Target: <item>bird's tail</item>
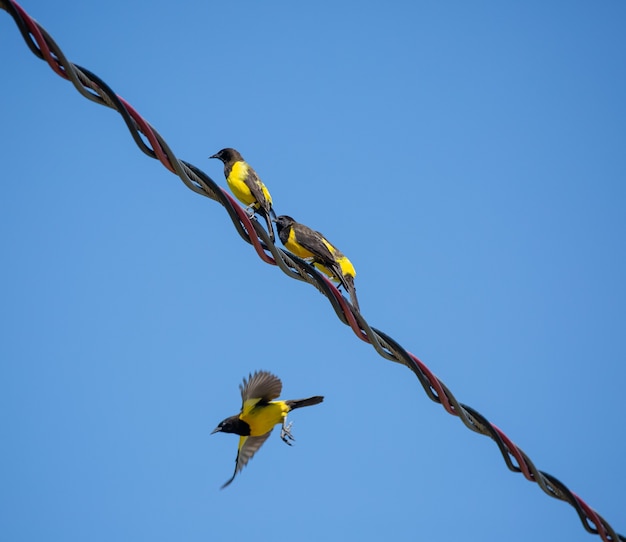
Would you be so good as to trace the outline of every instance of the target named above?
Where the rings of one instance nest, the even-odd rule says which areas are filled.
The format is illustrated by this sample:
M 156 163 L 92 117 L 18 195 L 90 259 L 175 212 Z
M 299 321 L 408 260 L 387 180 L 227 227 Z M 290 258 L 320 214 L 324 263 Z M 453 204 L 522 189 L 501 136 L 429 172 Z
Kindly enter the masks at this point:
M 259 210 L 264 217 L 266 221 L 268 231 L 270 238 L 273 243 L 275 242 L 275 234 L 272 221 L 271 218 L 271 214 L 275 214 L 271 208 L 270 207 L 270 212 L 268 212 L 261 208 Z
M 356 294 L 356 289 L 354 283 L 354 277 L 347 275 L 343 275 L 341 281 L 346 289 L 350 297 L 353 307 L 360 313 L 359 303 Z
M 288 406 L 291 410 L 298 408 L 315 405 L 321 403 L 325 397 L 322 396 L 314 396 L 309 398 L 303 399 L 293 400 L 289 400 L 285 401 Z

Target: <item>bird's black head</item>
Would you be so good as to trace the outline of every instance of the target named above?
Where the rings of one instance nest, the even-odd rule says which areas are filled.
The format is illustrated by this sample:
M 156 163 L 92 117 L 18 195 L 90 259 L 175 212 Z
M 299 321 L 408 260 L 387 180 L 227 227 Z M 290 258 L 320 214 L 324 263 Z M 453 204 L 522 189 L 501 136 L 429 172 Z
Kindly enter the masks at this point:
M 241 154 L 236 150 L 232 148 L 224 148 L 219 151 L 215 154 L 208 158 L 215 158 L 221 160 L 225 164 L 230 162 L 234 162 L 243 160 Z
M 283 229 L 287 229 L 291 227 L 296 221 L 291 217 L 286 215 L 282 215 L 277 217 L 274 221 L 276 223 L 279 234 Z
M 238 415 L 227 418 L 219 423 L 217 427 L 213 430 L 211 434 L 218 432 L 233 433 L 237 434 L 241 436 L 250 436 L 250 427 L 247 423 L 240 419 Z

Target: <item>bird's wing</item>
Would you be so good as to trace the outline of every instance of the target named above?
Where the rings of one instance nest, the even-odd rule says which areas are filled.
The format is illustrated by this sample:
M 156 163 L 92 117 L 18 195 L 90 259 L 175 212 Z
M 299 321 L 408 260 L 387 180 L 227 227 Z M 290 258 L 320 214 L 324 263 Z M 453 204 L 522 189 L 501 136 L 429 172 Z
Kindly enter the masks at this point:
M 261 399 L 268 402 L 279 397 L 282 390 L 282 384 L 279 378 L 272 374 L 266 371 L 258 371 L 253 374 L 249 375 L 248 379 L 244 378 L 240 388 L 242 399 L 242 409 L 245 402 L 251 399 Z
M 256 201 L 259 202 L 260 207 L 269 212 L 271 206 L 264 193 L 263 188 L 263 184 L 254 170 L 249 166 L 248 167 L 245 182 Z
M 272 431 L 270 431 L 260 436 L 255 436 L 251 437 L 245 436 L 240 437 L 238 452 L 236 460 L 236 466 L 232 477 L 220 488 L 222 489 L 228 486 L 234 479 L 239 472 L 246 466 L 249 461 L 268 438 Z
M 294 230 L 296 241 L 315 256 L 313 257 L 323 263 L 328 263 L 335 262 L 335 258 L 332 250 L 336 250 L 333 245 L 328 242 L 321 233 L 310 228 L 302 224 L 297 223 L 292 226 L 293 230 Z

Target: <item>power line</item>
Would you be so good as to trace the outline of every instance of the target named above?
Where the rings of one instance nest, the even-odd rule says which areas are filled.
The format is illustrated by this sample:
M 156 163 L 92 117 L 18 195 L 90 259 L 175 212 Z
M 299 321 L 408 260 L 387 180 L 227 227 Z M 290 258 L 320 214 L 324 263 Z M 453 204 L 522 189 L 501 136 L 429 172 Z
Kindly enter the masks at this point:
M 370 344 L 385 359 L 406 365 L 417 377 L 428 397 L 435 402 L 440 403 L 447 412 L 460 418 L 464 425 L 473 431 L 489 437 L 496 443 L 509 470 L 521 473 L 528 480 L 537 483 L 549 496 L 568 502 L 576 511 L 585 529 L 590 533 L 599 535 L 604 542 L 626 542 L 626 537 L 617 533 L 608 522 L 554 476 L 537 469 L 529 457 L 497 427 L 474 409 L 458 401 L 445 385 L 430 370 L 424 363 L 385 333 L 369 325 L 359 312 L 355 311 L 329 279 L 319 273 L 307 262 L 277 247 L 271 242 L 268 234 L 255 218 L 250 218 L 239 204 L 209 176 L 197 167 L 176 157 L 163 138 L 131 105 L 118 95 L 102 80 L 87 69 L 69 62 L 52 37 L 13 0 L 0 0 L 0 7 L 12 16 L 27 45 L 36 56 L 47 62 L 58 75 L 70 81 L 83 96 L 92 101 L 116 110 L 122 117 L 138 147 L 148 156 L 158 160 L 169 170 L 179 176 L 185 185 L 193 191 L 218 202 L 225 208 L 235 228 L 244 241 L 252 245 L 260 258 L 268 264 L 276 265 L 289 277 L 312 284 L 327 298 L 340 321 L 349 326 L 358 338 Z

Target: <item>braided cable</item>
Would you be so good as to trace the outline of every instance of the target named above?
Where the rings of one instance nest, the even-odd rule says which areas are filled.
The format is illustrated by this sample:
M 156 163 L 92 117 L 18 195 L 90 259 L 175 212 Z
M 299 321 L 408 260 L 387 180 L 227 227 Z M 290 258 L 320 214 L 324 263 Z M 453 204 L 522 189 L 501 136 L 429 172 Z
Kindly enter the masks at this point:
M 549 496 L 569 503 L 576 511 L 585 530 L 590 533 L 599 535 L 604 542 L 626 542 L 626 537 L 617 533 L 606 520 L 554 476 L 537 469 L 528 456 L 497 427 L 474 409 L 459 402 L 450 391 L 419 358 L 405 349 L 386 333 L 370 326 L 359 312 L 354 309 L 332 282 L 304 260 L 274 245 L 266 231 L 254 217 L 250 217 L 238 203 L 208 175 L 195 166 L 178 158 L 160 135 L 131 105 L 118 95 L 103 81 L 89 70 L 72 63 L 67 59 L 52 37 L 13 0 L 0 0 L 0 7 L 11 15 L 31 52 L 48 63 L 55 73 L 71 82 L 85 98 L 115 110 L 121 115 L 139 149 L 148 156 L 158 160 L 170 171 L 176 174 L 190 190 L 216 201 L 224 207 L 240 237 L 252 246 L 260 258 L 268 264 L 276 265 L 291 278 L 309 283 L 327 298 L 340 321 L 351 328 L 358 338 L 372 345 L 376 352 L 385 359 L 405 365 L 416 375 L 426 394 L 432 401 L 440 403 L 447 412 L 458 417 L 468 429 L 489 437 L 496 443 L 509 470 L 521 473 L 528 480 L 536 483 Z

